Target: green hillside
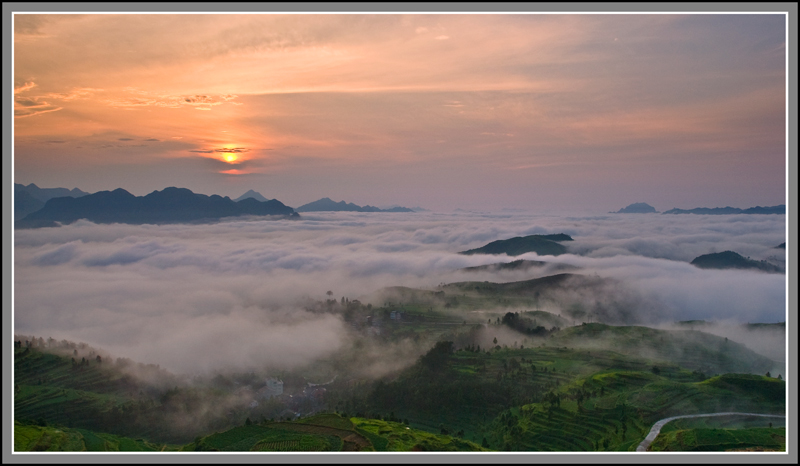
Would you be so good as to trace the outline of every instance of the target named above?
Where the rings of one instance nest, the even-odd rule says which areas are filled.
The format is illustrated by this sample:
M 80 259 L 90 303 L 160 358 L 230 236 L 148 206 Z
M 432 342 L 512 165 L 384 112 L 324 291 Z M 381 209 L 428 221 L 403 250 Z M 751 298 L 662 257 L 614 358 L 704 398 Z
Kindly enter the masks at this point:
M 729 451 L 733 450 L 752 451 L 786 451 L 785 419 L 754 416 L 717 416 L 709 417 L 677 419 L 666 424 L 650 446 L 650 451 Z
M 114 362 L 81 357 L 81 360 L 48 352 L 38 348 L 15 348 L 15 370 L 14 411 L 15 419 L 31 422 L 45 421 L 46 423 L 109 433 L 130 437 L 141 437 L 153 442 L 183 443 L 210 429 L 231 427 L 235 420 L 225 415 L 231 408 L 226 405 L 226 394 L 209 388 L 190 388 L 174 376 L 153 366 L 147 366 L 120 359 Z M 136 372 L 142 379 L 135 377 Z
M 420 306 L 419 315 L 430 319 L 414 320 L 414 314 L 381 326 L 381 333 L 371 336 L 374 344 L 403 335 L 418 334 L 420 345 L 437 335 L 441 339 L 412 365 L 377 379 L 346 373 L 347 364 L 318 367 L 317 384 L 337 375 L 335 383 L 326 384 L 317 407 L 329 413 L 287 421 L 296 414 L 274 416 L 272 421 L 263 407 L 248 407 L 258 376 L 216 377 L 210 382 L 185 383 L 166 372 L 129 362 L 69 357 L 41 347 L 15 347 L 15 380 L 14 397 L 16 445 L 20 450 L 97 451 L 151 451 L 163 448 L 196 451 L 475 451 L 482 449 L 546 451 L 629 451 L 635 448 L 656 420 L 675 415 L 729 411 L 768 413 L 784 411 L 785 382 L 761 375 L 779 366 L 734 341 L 693 330 L 663 330 L 633 326 L 613 326 L 593 323 L 559 329 L 556 324 L 544 335 L 513 332 L 514 324 L 546 325 L 562 323 L 559 316 L 542 311 L 511 313 L 488 323 L 437 322 L 448 315 Z M 714 445 L 748 448 L 773 448 L 778 441 L 722 441 Z M 287 388 L 294 378 L 299 395 L 306 383 L 301 375 L 286 373 Z M 280 412 L 290 396 L 280 401 L 270 400 Z M 419 290 L 399 289 L 398 293 L 416 297 Z M 377 318 L 385 308 L 364 310 Z M 149 374 L 147 384 L 132 374 Z
M 681 430 L 659 435 L 650 447 L 650 451 L 733 451 L 737 450 L 744 451 L 786 451 L 786 433 L 785 428 L 754 428 L 750 429 L 693 429 Z
M 614 327 L 601 324 L 588 324 L 555 332 L 551 337 L 524 342 L 496 341 L 496 346 L 484 348 L 464 337 L 477 334 L 472 330 L 452 331 L 453 341 L 459 341 L 459 348 L 441 342 L 413 366 L 392 377 L 379 381 L 362 397 L 352 397 L 341 404 L 341 409 L 372 417 L 389 416 L 407 419 L 411 425 L 432 432 L 462 433 L 463 438 L 479 443 L 492 436 L 498 427 L 490 423 L 504 412 L 517 410 L 521 405 L 549 406 L 546 401 L 567 386 L 589 384 L 607 385 L 603 390 L 624 389 L 626 404 L 652 412 L 631 417 L 630 411 L 596 412 L 597 417 L 616 415 L 633 429 L 648 429 L 657 416 L 723 410 L 741 410 L 728 400 L 745 399 L 749 407 L 757 412 L 778 407 L 783 403 L 783 381 L 758 375 L 739 374 L 731 375 L 725 372 L 749 372 L 764 373 L 776 364 L 735 342 L 701 332 L 656 330 L 644 327 Z M 563 445 L 548 434 L 534 443 L 521 448 L 548 449 L 559 450 Z M 556 410 L 546 415 L 562 422 L 566 414 Z M 506 442 L 496 438 L 487 445 L 501 450 Z M 479 331 L 490 333 L 499 330 L 501 326 L 490 325 Z M 701 384 L 692 385 L 715 373 L 724 373 Z M 610 398 L 602 402 L 610 409 L 618 404 Z M 580 449 L 587 446 L 572 445 L 570 449 Z M 621 436 L 615 445 L 624 443 Z M 595 376 L 597 381 L 585 382 Z
M 346 418 L 336 414 L 327 413 L 315 416 L 295 422 L 272 422 L 259 425 L 245 425 L 197 439 L 193 442 L 183 447 L 182 451 L 397 451 L 480 451 L 484 449 L 474 443 L 444 435 L 437 435 L 411 428 L 402 423 L 372 419 L 356 418 Z
M 780 413 L 785 409 L 783 398 L 764 396 L 762 391 L 779 392 L 778 386 L 785 390 L 785 382 L 761 376 L 731 374 L 715 378 L 700 382 L 683 381 L 650 372 L 634 371 L 607 371 L 576 380 L 549 393 L 544 401 L 505 411 L 495 419 L 490 443 L 493 447 L 504 450 L 601 451 L 633 451 L 644 438 L 655 421 L 675 415 L 733 411 Z
M 746 373 L 763 374 L 769 371 L 780 371 L 779 364 L 754 352 L 741 344 L 725 338 L 694 330 L 662 330 L 639 326 L 613 326 L 597 323 L 591 323 L 582 325 L 566 328 L 548 340 L 548 345 L 562 345 L 581 348 L 600 348 L 628 355 L 648 358 L 654 361 L 668 362 L 692 370 L 696 370 L 709 374 L 732 373 Z
M 15 420 L 14 429 L 14 451 L 62 451 L 131 452 L 148 451 L 152 452 L 169 451 L 177 451 L 180 446 L 150 443 L 142 439 L 133 439 L 105 433 L 98 433 L 83 429 L 74 429 L 61 426 L 42 426 L 34 424 L 26 424 Z

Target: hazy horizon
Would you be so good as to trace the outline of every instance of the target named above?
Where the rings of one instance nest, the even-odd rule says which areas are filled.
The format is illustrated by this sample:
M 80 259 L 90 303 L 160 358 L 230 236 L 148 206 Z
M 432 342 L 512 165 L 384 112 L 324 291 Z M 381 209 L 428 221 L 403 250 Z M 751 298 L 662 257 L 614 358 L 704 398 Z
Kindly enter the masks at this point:
M 603 211 L 589 208 L 574 208 L 566 210 L 550 206 L 510 207 L 500 207 L 480 209 L 464 205 L 457 205 L 452 208 L 435 209 L 429 208 L 424 205 L 402 205 L 395 203 L 380 204 L 380 205 L 367 201 L 358 205 L 362 207 L 369 205 L 383 209 L 388 209 L 394 207 L 421 208 L 431 212 L 456 212 L 460 211 L 469 212 L 504 213 L 523 212 L 547 214 L 576 215 L 600 215 L 610 213 L 614 213 L 623 208 L 635 203 L 644 203 L 650 205 L 656 209 L 657 213 L 662 213 L 672 208 L 688 209 L 701 208 L 731 207 L 745 209 L 757 206 L 753 205 L 696 205 L 692 207 L 659 207 L 643 201 L 634 201 L 618 207 L 609 207 L 614 210 Z M 295 209 L 304 205 L 324 198 L 328 198 L 335 202 L 355 203 L 347 199 L 341 199 L 324 196 L 299 204 L 291 205 L 282 201 L 279 196 L 273 198 Z M 18 183 L 26 186 L 33 184 L 42 189 L 64 188 L 69 190 L 74 189 L 79 189 L 90 194 L 94 193 L 83 190 L 78 186 L 69 187 L 63 186 L 41 186 L 34 182 L 25 184 Z M 110 191 L 121 188 L 137 196 L 142 196 L 171 187 L 184 188 L 181 186 L 167 186 L 163 188 L 138 194 L 122 187 L 100 191 Z M 263 194 L 254 189 L 249 189 L 238 195 L 220 195 L 235 200 L 252 190 L 259 194 Z M 195 193 L 209 196 L 221 194 L 213 192 L 203 192 L 193 191 Z M 785 205 L 784 201 L 775 205 Z
M 90 192 L 123 188 L 138 196 L 170 186 L 235 198 L 250 189 L 294 207 L 325 197 L 359 204 L 419 206 L 436 211 L 521 209 L 592 212 L 612 212 L 635 202 L 646 202 L 661 211 L 673 208 L 785 205 L 786 45 L 784 14 L 534 14 L 308 14 L 159 14 L 14 14 L 14 180 L 46 187 L 75 187 Z

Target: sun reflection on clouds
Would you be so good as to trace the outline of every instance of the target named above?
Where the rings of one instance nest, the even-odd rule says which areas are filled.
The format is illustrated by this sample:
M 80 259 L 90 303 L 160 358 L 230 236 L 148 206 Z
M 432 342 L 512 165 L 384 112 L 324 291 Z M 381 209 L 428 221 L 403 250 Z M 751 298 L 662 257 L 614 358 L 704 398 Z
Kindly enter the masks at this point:
M 784 15 L 564 15 L 514 14 L 492 15 L 268 15 L 163 15 L 26 15 L 15 15 L 14 124 L 15 175 L 20 181 L 79 186 L 85 190 L 114 189 L 109 180 L 118 175 L 122 185 L 134 156 L 143 170 L 156 162 L 167 184 L 192 177 L 178 166 L 193 164 L 206 192 L 232 189 L 219 170 L 282 171 L 281 189 L 306 199 L 309 184 L 318 196 L 344 195 L 367 180 L 394 190 L 393 196 L 421 196 L 448 208 L 467 202 L 498 206 L 522 205 L 548 194 L 548 207 L 609 209 L 634 197 L 649 199 L 659 189 L 661 203 L 688 208 L 706 204 L 773 205 L 784 201 L 786 35 Z M 147 151 L 116 140 L 121 136 L 148 141 Z M 480 182 L 491 196 L 475 194 L 474 184 Z
M 240 169 L 232 169 L 228 170 L 221 171 L 218 173 L 229 175 L 242 175 L 254 173 L 252 171 Z

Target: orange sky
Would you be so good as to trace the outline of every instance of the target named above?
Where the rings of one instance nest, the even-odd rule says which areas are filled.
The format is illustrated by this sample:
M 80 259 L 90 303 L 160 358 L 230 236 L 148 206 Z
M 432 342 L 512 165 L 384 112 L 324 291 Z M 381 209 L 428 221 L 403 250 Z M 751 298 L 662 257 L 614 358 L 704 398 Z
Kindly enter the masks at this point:
M 15 181 L 47 187 L 76 187 L 91 192 L 122 187 L 139 196 L 171 185 L 236 197 L 250 188 L 295 207 L 325 196 L 357 203 L 419 205 L 430 208 L 591 207 L 606 211 L 642 200 L 664 210 L 674 207 L 775 205 L 785 201 L 785 18 L 781 15 L 425 15 L 127 14 L 14 15 Z

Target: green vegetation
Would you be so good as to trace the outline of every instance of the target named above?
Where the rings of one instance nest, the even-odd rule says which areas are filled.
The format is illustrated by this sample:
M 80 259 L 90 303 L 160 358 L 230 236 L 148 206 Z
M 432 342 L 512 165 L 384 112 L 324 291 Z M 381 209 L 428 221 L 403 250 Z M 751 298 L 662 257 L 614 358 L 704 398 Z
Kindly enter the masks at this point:
M 395 287 L 382 290 L 369 305 L 345 298 L 308 303 L 307 311 L 340 314 L 353 335 L 353 345 L 300 371 L 280 371 L 285 390 L 283 397 L 265 399 L 259 392 L 266 382 L 263 374 L 222 374 L 186 381 L 156 367 L 103 357 L 84 346 L 52 341 L 15 342 L 15 449 L 22 451 L 467 451 L 493 450 L 548 451 L 633 451 L 656 420 L 677 415 L 731 411 L 765 413 L 785 411 L 785 382 L 762 374 L 781 373 L 781 366 L 736 342 L 699 331 L 701 322 L 684 322 L 692 330 L 661 330 L 645 327 L 587 323 L 570 327 L 573 320 L 535 308 L 553 292 L 581 290 L 590 293 L 608 285 L 608 280 L 569 273 L 511 283 L 465 282 L 439 285 L 434 291 Z M 780 425 L 714 424 L 710 420 L 703 424 L 676 423 L 665 428 L 658 447 L 664 450 L 753 448 L 786 449 Z M 379 377 L 361 368 L 367 362 L 391 361 L 395 354 L 380 354 L 391 347 L 410 361 Z M 556 307 L 573 319 L 592 314 L 578 308 Z M 744 329 L 760 329 L 766 325 L 754 324 Z M 768 325 L 780 330 L 785 324 Z
M 613 326 L 596 323 L 592 323 L 567 328 L 555 334 L 548 344 L 588 348 L 601 348 L 632 356 L 644 356 L 656 361 L 669 362 L 691 370 L 696 370 L 707 374 L 728 373 L 763 373 L 777 367 L 775 362 L 754 352 L 743 345 L 721 337 L 694 330 L 662 330 L 639 326 Z
M 675 415 L 731 411 L 735 409 L 756 412 L 780 412 L 783 408 L 783 401 L 761 394 L 765 390 L 778 392 L 771 386 L 777 382 L 773 379 L 745 374 L 728 374 L 701 382 L 681 382 L 682 374 L 667 377 L 639 371 L 611 371 L 579 379 L 560 387 L 548 394 L 543 402 L 523 406 L 517 410 L 507 410 L 494 420 L 491 442 L 498 448 L 506 450 L 611 451 L 633 451 L 643 439 L 655 421 Z
M 480 351 L 476 344 L 463 340 L 458 350 L 451 341 L 440 342 L 414 365 L 389 380 L 379 380 L 365 396 L 350 398 L 343 406 L 348 412 L 369 413 L 371 418 L 403 418 L 412 426 L 436 433 L 459 434 L 466 439 L 493 449 L 575 451 L 609 450 L 622 451 L 634 450 L 655 421 L 674 415 L 726 411 L 776 412 L 783 410 L 785 385 L 782 380 L 750 374 L 728 374 L 709 378 L 695 365 L 716 371 L 722 368 L 753 368 L 758 372 L 774 363 L 737 344 L 715 336 L 689 331 L 667 331 L 638 327 L 613 327 L 601 324 L 587 324 L 560 331 L 527 347 L 492 347 Z M 476 333 L 468 330 L 459 336 Z
M 352 418 L 358 430 L 372 439 L 377 451 L 485 451 L 487 450 L 472 442 L 447 435 L 439 435 L 411 428 L 401 423 L 372 419 Z
M 105 433 L 99 433 L 81 429 L 75 429 L 58 426 L 43 426 L 15 421 L 14 428 L 14 451 L 97 451 L 101 452 L 124 451 L 128 452 L 145 451 L 176 451 L 180 448 L 175 445 L 156 444 L 148 442 L 142 439 L 132 439 Z
M 474 443 L 444 435 L 437 435 L 411 428 L 401 423 L 359 418 L 346 419 L 337 414 L 329 413 L 315 416 L 296 422 L 282 422 L 245 425 L 198 438 L 183 446 L 151 443 L 141 439 L 135 439 L 80 429 L 30 424 L 15 422 L 15 451 L 254 451 L 264 452 L 293 451 L 299 452 L 322 451 L 480 451 L 484 449 Z
M 48 423 L 130 437 L 143 437 L 155 442 L 183 443 L 208 430 L 233 427 L 235 419 L 225 419 L 226 394 L 211 388 L 189 388 L 174 376 L 154 366 L 135 365 L 129 360 L 104 361 L 82 356 L 78 359 L 44 351 L 40 348 L 18 347 L 15 351 L 15 388 L 14 401 L 15 419 L 25 422 L 33 422 L 42 419 Z
M 352 418 L 348 419 L 336 414 L 329 413 L 315 416 L 296 422 L 267 423 L 263 425 L 243 426 L 198 439 L 183 448 L 184 451 L 419 451 L 424 450 L 447 451 L 479 451 L 483 449 L 472 443 L 442 435 L 437 435 L 411 428 L 401 423 L 361 418 Z
M 236 427 L 227 431 L 210 435 L 197 440 L 183 447 L 182 451 L 338 451 L 341 447 L 342 443 L 337 437 L 328 435 L 299 432 L 259 425 Z
M 786 451 L 786 435 L 785 428 L 770 428 L 762 427 L 758 428 L 732 429 L 702 428 L 670 431 L 666 433 L 662 432 L 650 446 L 650 451 L 720 451 L 743 450 L 772 451 Z

